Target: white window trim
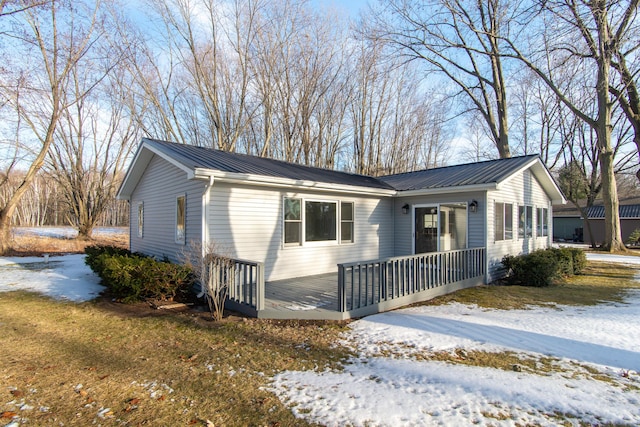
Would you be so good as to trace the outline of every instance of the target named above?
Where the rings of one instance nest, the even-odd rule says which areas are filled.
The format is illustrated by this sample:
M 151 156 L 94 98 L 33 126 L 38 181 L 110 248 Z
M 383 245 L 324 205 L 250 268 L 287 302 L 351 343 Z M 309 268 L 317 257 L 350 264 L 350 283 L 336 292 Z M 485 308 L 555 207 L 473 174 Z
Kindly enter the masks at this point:
M 287 249 L 298 248 L 303 246 L 308 247 L 336 246 L 347 245 L 352 245 L 356 244 L 356 205 L 355 200 L 347 199 L 325 199 L 312 197 L 308 198 L 298 195 L 284 195 L 282 199 L 282 212 L 281 216 L 282 230 L 282 248 Z M 336 205 L 336 240 L 310 241 L 306 240 L 306 202 L 333 203 Z M 300 242 L 284 243 L 285 226 L 284 213 L 285 199 L 299 199 L 301 202 L 301 219 L 300 223 L 301 231 Z M 353 241 L 347 241 L 343 242 L 341 239 L 341 226 L 342 220 L 341 211 L 343 202 L 353 204 Z
M 174 223 L 174 232 L 175 242 L 179 244 L 186 244 L 187 220 L 187 197 L 186 193 L 184 194 L 180 194 L 176 196 L 175 201 L 174 216 L 175 214 Z M 180 198 L 184 198 L 184 215 L 183 213 L 184 225 L 183 236 L 181 237 L 178 236 L 178 201 Z
M 285 195 L 282 199 L 282 213 L 281 217 L 282 225 L 282 243 L 285 248 L 289 248 L 302 246 L 304 238 L 303 218 L 304 210 L 304 198 L 297 196 L 287 196 Z M 290 222 L 299 224 L 299 228 L 300 240 L 297 242 L 285 242 L 286 225 L 287 221 L 286 221 L 284 216 L 285 212 L 286 199 L 296 199 L 300 200 L 300 221 L 288 221 Z
M 356 238 L 355 226 L 356 224 L 356 207 L 355 201 L 349 200 L 339 200 L 338 225 L 338 240 L 341 245 L 351 245 L 355 244 Z M 352 225 L 352 241 L 342 241 L 342 205 L 344 203 L 350 203 L 352 206 L 352 220 L 349 221 Z
M 514 235 L 518 232 L 514 233 L 514 217 L 513 213 L 514 209 L 514 203 L 510 202 L 500 201 L 494 200 L 494 238 L 494 243 L 501 242 L 508 242 L 514 240 Z M 497 212 L 496 207 L 497 204 L 502 204 L 502 239 L 496 239 L 496 235 L 495 231 L 496 221 L 497 216 L 496 213 Z M 511 205 L 511 238 L 507 237 L 507 226 L 506 219 L 508 210 L 506 206 Z

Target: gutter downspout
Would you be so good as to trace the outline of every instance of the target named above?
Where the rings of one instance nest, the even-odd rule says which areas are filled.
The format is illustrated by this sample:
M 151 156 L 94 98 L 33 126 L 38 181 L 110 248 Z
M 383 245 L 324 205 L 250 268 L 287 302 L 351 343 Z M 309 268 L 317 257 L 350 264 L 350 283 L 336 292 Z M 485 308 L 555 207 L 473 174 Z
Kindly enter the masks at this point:
M 210 192 L 215 180 L 213 175 L 208 176 L 208 182 L 205 183 L 205 187 L 203 191 L 202 198 L 202 217 L 201 244 L 202 256 L 204 257 L 206 254 L 210 239 L 209 238 L 209 229 L 208 222 L 209 216 Z
M 209 228 L 208 224 L 209 214 L 210 192 L 215 180 L 213 175 L 210 175 L 205 183 L 204 189 L 202 195 L 201 218 L 201 257 L 203 260 L 206 255 L 209 243 Z M 201 291 L 197 295 L 198 298 L 202 298 L 205 294 L 205 288 L 201 285 Z

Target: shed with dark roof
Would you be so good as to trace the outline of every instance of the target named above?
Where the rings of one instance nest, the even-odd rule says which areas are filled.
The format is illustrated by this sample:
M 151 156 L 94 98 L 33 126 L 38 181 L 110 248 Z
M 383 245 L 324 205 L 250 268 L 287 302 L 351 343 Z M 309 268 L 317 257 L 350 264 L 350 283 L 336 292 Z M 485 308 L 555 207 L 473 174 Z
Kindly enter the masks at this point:
M 619 207 L 621 234 L 624 243 L 636 245 L 640 242 L 630 242 L 629 237 L 634 231 L 640 229 L 640 204 L 628 203 L 621 199 Z M 593 243 L 599 245 L 604 241 L 605 229 L 604 221 L 605 217 L 605 213 L 604 206 L 592 206 L 588 211 L 588 215 L 591 232 L 593 236 Z M 585 221 L 584 226 L 585 242 L 592 243 L 591 235 Z

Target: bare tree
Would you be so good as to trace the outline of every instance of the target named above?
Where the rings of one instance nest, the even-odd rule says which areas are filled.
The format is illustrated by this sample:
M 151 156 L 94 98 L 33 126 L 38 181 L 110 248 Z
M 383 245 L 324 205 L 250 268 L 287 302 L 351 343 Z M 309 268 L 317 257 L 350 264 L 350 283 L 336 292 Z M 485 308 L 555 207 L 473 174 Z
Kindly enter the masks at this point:
M 615 101 L 610 98 L 612 83 L 612 65 L 615 55 L 615 49 L 629 34 L 637 17 L 638 0 L 625 1 L 605 0 L 598 0 L 590 2 L 576 2 L 571 0 L 541 1 L 539 9 L 545 33 L 544 42 L 544 51 L 527 53 L 513 40 L 505 39 L 509 46 L 508 56 L 519 59 L 537 74 L 569 109 L 596 132 L 602 178 L 603 201 L 605 212 L 605 241 L 603 247 L 609 251 L 626 250 L 621 235 L 614 165 L 614 149 L 611 141 L 612 123 L 612 111 Z M 584 86 L 593 87 L 592 95 L 597 107 L 593 114 L 581 108 L 572 97 L 573 88 L 560 85 L 553 77 L 552 68 L 566 66 L 576 66 L 580 67 L 585 80 Z
M 461 95 L 472 111 L 478 111 L 484 120 L 500 158 L 510 157 L 507 93 L 505 70 L 502 60 L 500 42 L 509 23 L 510 5 L 500 0 L 477 1 L 457 0 L 433 0 L 426 2 L 410 2 L 402 0 L 393 0 L 386 3 L 386 7 L 369 17 L 374 23 L 365 30 L 371 37 L 386 40 L 398 48 L 398 53 L 411 59 L 417 59 L 428 64 L 426 68 L 437 72 L 454 87 L 457 95 Z
M 640 46 L 640 22 L 635 18 L 628 31 L 629 37 L 624 38 L 614 45 L 615 53 L 612 65 L 619 75 L 619 87 L 610 86 L 609 90 L 618 102 L 628 121 L 633 128 L 634 136 L 634 141 L 638 157 L 640 160 L 640 92 L 638 86 L 638 80 L 640 73 L 640 62 L 637 57 Z M 640 168 L 635 174 L 640 181 Z
M 91 54 L 94 42 L 101 35 L 98 23 L 99 1 L 89 9 L 83 4 L 71 6 L 68 2 L 51 0 L 42 6 L 31 8 L 7 18 L 12 20 L 10 29 L 2 35 L 5 52 L 10 48 L 14 60 L 2 77 L 4 81 L 2 85 L 3 96 L 14 113 L 16 127 L 15 138 L 29 144 L 29 153 L 23 158 L 30 164 L 21 183 L 0 209 L 0 253 L 4 253 L 9 249 L 11 220 L 20 199 L 28 190 L 44 162 L 55 135 L 61 117 L 68 108 L 80 100 L 85 94 L 72 92 L 70 86 L 71 73 L 76 64 Z
M 90 239 L 94 228 L 99 222 L 114 200 L 126 162 L 138 137 L 138 132 L 131 109 L 133 104 L 130 79 L 123 67 L 117 66 L 120 61 L 117 55 L 109 49 L 103 56 L 110 59 L 102 64 L 79 64 L 73 70 L 70 76 L 74 89 L 71 93 L 84 93 L 85 95 L 63 113 L 56 134 L 56 139 L 49 152 L 47 166 L 53 179 L 57 182 L 67 210 L 67 222 L 78 229 L 78 239 Z M 96 87 L 96 79 L 100 83 Z

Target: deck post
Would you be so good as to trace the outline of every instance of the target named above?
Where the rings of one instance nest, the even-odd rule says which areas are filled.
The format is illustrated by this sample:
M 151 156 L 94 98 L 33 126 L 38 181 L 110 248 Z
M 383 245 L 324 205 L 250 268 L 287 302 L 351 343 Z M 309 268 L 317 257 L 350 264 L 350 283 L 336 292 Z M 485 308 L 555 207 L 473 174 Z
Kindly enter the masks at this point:
M 345 269 L 342 264 L 338 264 L 338 312 L 346 312 L 346 291 L 344 281 Z
M 256 309 L 259 311 L 264 310 L 265 306 L 265 291 L 264 268 L 264 264 L 261 262 L 257 262 L 256 265 L 257 272 L 256 293 Z

